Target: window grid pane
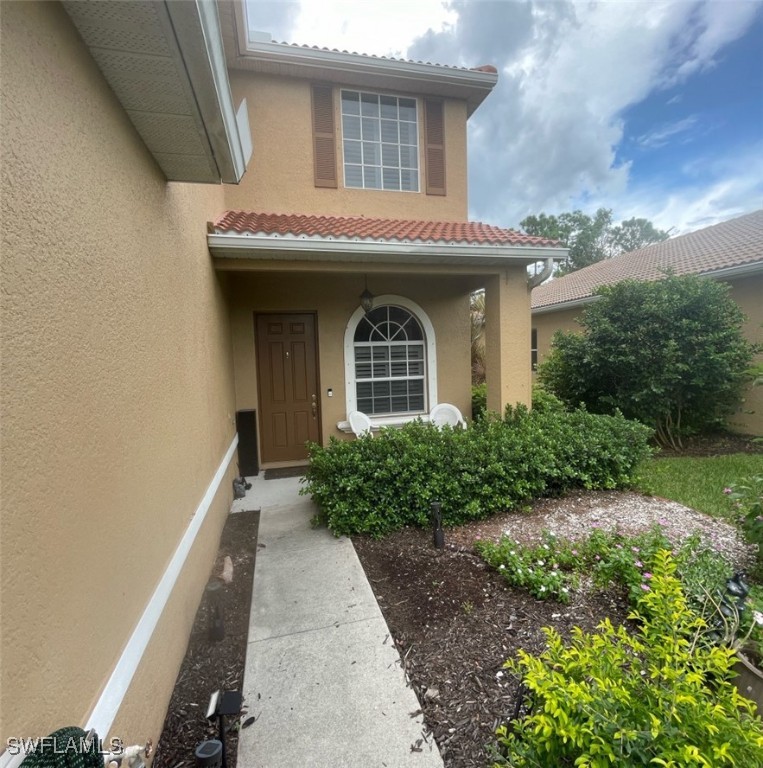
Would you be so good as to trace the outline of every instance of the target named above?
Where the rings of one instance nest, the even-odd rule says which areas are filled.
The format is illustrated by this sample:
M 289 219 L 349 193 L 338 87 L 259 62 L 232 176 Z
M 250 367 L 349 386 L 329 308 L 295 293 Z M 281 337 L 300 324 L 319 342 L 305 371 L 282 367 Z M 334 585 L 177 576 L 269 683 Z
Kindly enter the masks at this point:
M 409 312 L 399 307 L 386 306 L 376 308 L 363 318 L 356 329 L 354 343 L 357 408 L 368 415 L 419 413 L 425 412 L 425 352 L 423 331 L 417 319 Z
M 341 95 L 345 180 L 345 187 L 419 192 L 418 156 L 418 124 L 416 100 L 356 91 L 343 91 Z M 362 140 L 362 160 L 359 156 L 357 140 Z

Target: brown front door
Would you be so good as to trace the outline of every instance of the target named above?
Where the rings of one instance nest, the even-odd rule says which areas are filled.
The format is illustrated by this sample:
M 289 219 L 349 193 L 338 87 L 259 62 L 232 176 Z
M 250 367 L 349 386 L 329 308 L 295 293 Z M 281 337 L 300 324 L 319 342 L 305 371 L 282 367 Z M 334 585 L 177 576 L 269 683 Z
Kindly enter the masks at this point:
M 255 316 L 255 323 L 259 392 L 262 462 L 275 462 L 307 459 L 306 441 L 320 441 L 320 424 L 317 367 L 316 320 L 314 314 L 259 314 Z

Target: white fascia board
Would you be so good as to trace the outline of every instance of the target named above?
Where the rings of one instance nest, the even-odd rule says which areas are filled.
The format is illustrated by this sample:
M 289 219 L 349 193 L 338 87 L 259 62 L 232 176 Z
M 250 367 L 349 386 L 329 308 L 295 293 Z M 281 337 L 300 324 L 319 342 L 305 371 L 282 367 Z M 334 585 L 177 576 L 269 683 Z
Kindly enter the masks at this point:
M 388 59 L 355 53 L 332 51 L 260 41 L 247 41 L 247 53 L 263 61 L 332 69 L 338 72 L 373 74 L 385 74 L 430 82 L 434 81 L 456 85 L 479 87 L 489 90 L 494 87 L 498 79 L 497 73 L 448 67 L 431 64 Z
M 397 262 L 402 257 L 417 257 L 437 263 L 496 264 L 503 262 L 530 262 L 550 258 L 562 261 L 567 255 L 567 250 L 558 248 L 484 245 L 486 246 L 440 243 L 416 243 L 357 240 L 281 237 L 275 238 L 256 236 L 221 234 L 208 234 L 208 246 L 214 256 L 230 258 L 255 259 L 269 259 L 287 254 L 310 258 L 311 254 L 325 259 L 329 253 L 337 261 L 355 261 L 359 258 L 384 262 Z
M 241 130 L 248 130 L 248 120 L 244 126 L 240 124 L 231 93 L 216 0 L 195 0 L 191 2 L 165 2 L 188 75 L 222 181 L 226 183 L 238 183 L 243 176 L 248 160 L 246 146 L 251 144 L 249 137 L 243 138 L 240 134 Z
M 763 272 L 763 261 L 750 263 L 699 273 L 703 277 L 707 277 L 720 280 L 745 276 Z
M 537 315 L 577 308 L 587 305 L 601 298 L 601 295 L 589 295 L 575 300 L 542 306 L 537 308 L 532 308 L 531 315 Z

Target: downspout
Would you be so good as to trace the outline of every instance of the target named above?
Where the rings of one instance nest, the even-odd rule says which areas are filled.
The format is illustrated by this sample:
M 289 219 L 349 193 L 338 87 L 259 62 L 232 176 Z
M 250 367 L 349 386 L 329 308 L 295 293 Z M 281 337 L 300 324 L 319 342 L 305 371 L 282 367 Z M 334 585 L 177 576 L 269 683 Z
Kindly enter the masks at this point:
M 538 286 L 551 276 L 554 268 L 554 257 L 550 257 L 545 260 L 545 264 L 543 269 L 540 273 L 528 278 L 528 285 L 530 289 L 532 289 Z

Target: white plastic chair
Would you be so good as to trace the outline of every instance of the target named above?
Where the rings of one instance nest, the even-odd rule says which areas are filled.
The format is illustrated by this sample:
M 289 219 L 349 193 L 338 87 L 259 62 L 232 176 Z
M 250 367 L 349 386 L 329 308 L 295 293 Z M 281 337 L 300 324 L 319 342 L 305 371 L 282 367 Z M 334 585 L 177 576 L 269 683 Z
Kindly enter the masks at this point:
M 372 423 L 370 419 L 366 414 L 359 411 L 354 411 L 349 414 L 348 418 L 351 429 L 356 436 L 359 437 L 366 435 L 372 436 Z
M 439 428 L 447 426 L 467 428 L 467 424 L 460 410 L 454 405 L 447 403 L 440 403 L 433 408 L 430 413 L 430 422 Z

